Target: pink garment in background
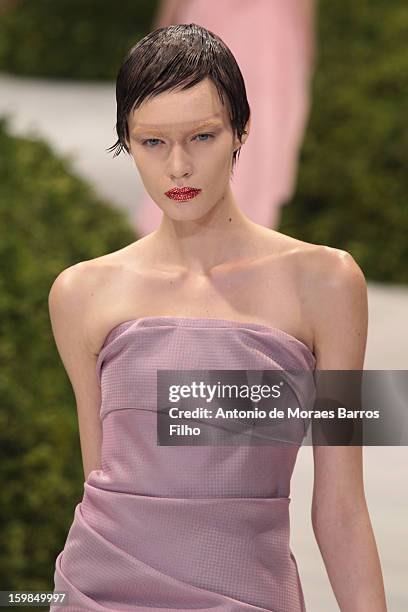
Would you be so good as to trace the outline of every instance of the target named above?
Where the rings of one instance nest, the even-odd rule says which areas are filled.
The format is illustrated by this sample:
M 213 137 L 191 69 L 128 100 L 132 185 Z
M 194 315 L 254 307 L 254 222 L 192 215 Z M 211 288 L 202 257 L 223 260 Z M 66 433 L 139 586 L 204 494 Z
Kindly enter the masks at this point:
M 242 147 L 231 185 L 237 204 L 250 219 L 264 226 L 273 227 L 275 209 L 286 203 L 292 196 L 296 181 L 298 156 L 309 111 L 309 89 L 313 60 L 314 43 L 311 21 L 306 15 L 305 0 L 220 0 L 213 3 L 206 0 L 189 0 L 182 3 L 176 23 L 196 23 L 205 27 L 221 37 L 235 56 L 244 78 L 251 112 L 251 132 L 247 141 Z M 162 218 L 162 212 L 145 191 L 136 212 L 135 225 L 140 235 L 148 234 L 157 228 Z

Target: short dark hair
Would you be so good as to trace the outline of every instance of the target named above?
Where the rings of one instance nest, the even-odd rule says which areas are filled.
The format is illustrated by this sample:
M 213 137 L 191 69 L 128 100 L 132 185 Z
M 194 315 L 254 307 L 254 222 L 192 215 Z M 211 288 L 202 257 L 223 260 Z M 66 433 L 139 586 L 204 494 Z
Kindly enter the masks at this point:
M 118 140 L 107 151 L 115 150 L 114 158 L 124 149 L 129 155 L 129 150 L 124 139 L 129 137 L 127 119 L 130 112 L 139 106 L 144 100 L 165 91 L 178 89 L 185 90 L 197 84 L 209 76 L 217 88 L 220 99 L 224 105 L 224 93 L 229 103 L 229 115 L 234 134 L 241 140 L 245 126 L 250 116 L 250 109 L 247 98 L 244 80 L 238 65 L 231 51 L 217 35 L 196 23 L 172 25 L 156 29 L 143 38 L 129 50 L 124 58 L 118 73 L 116 84 L 117 118 L 116 129 Z M 232 171 L 239 156 L 240 148 L 233 152 Z

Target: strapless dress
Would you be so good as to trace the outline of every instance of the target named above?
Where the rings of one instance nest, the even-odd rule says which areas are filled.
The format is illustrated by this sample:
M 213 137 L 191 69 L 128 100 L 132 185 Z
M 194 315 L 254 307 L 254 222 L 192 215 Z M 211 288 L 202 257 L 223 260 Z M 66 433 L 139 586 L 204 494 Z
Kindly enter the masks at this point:
M 154 316 L 124 321 L 108 333 L 97 359 L 96 372 L 101 388 L 101 417 L 103 433 L 100 469 L 92 471 L 84 483 L 83 499 L 77 505 L 64 547 L 55 561 L 54 591 L 66 591 L 70 600 L 66 607 L 51 605 L 50 611 L 127 611 L 278 612 L 305 612 L 305 603 L 297 564 L 290 546 L 290 482 L 301 441 L 278 445 L 161 446 L 157 444 L 157 371 L 166 370 L 302 370 L 314 373 L 316 357 L 304 343 L 282 330 L 260 324 L 221 319 Z M 298 390 L 299 402 L 307 401 L 308 388 Z

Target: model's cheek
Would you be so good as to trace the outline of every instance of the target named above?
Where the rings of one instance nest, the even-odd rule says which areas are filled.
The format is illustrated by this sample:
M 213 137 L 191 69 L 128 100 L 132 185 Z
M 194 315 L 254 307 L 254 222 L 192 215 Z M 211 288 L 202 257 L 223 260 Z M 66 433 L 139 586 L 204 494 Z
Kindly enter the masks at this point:
M 163 181 L 164 174 L 163 165 L 152 159 L 148 159 L 143 155 L 135 156 L 135 164 L 143 181 L 143 182 L 147 182 L 152 185 L 157 184 Z
M 199 159 L 196 159 L 195 164 L 198 173 L 204 172 L 207 176 L 210 175 L 217 177 L 223 172 L 223 168 L 228 167 L 229 158 L 228 157 L 229 153 L 223 147 L 220 151 L 220 148 L 213 147 L 212 149 L 200 153 Z

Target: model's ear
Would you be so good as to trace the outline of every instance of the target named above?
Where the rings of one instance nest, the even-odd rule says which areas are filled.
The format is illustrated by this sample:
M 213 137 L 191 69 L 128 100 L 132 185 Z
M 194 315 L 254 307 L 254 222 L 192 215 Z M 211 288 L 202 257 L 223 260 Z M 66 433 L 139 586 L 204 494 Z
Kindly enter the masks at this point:
M 246 141 L 248 137 L 250 130 L 250 128 L 251 118 L 249 118 L 246 124 L 241 138 L 241 143 L 238 137 L 235 138 L 235 142 L 234 151 L 238 150 Z
M 250 132 L 251 120 L 251 116 L 250 116 L 246 124 L 243 135 L 242 140 L 243 144 L 245 142 L 248 137 Z

